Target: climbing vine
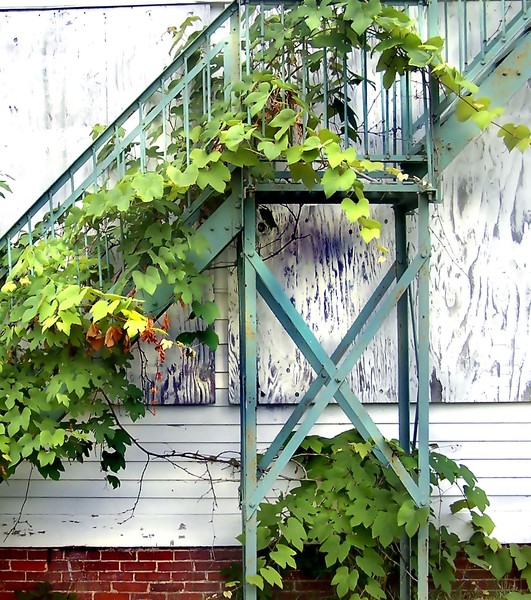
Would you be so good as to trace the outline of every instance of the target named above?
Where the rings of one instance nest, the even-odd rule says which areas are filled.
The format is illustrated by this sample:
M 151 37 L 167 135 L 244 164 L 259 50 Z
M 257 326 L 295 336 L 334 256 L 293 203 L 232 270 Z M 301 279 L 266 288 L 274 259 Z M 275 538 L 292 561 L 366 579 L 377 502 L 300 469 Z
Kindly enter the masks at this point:
M 482 129 L 499 117 L 501 109 L 491 108 L 488 100 L 477 96 L 477 88 L 442 59 L 443 40 L 438 36 L 422 41 L 410 16 L 377 0 L 308 2 L 267 17 L 265 26 L 257 19 L 250 32 L 253 49 L 245 76 L 225 90 L 220 68 L 212 67 L 211 95 L 214 100 L 207 115 L 194 100 L 203 92 L 191 85 L 188 98 L 179 95 L 170 109 L 169 124 L 154 119 L 143 150 L 131 142 L 102 178 L 42 235 L 52 215 L 48 214 L 41 225 L 22 234 L 4 250 L 0 310 L 0 476 L 7 480 L 24 460 L 33 464 L 44 477 L 58 478 L 66 461 L 83 461 L 96 446 L 100 448 L 101 466 L 112 486 L 119 483 L 116 473 L 125 466 L 125 452 L 132 439 L 116 422 L 115 406 L 134 420 L 145 414 L 140 390 L 128 380 L 132 341 L 138 338 L 154 344 L 161 361 L 168 346 L 200 341 L 216 349 L 217 337 L 212 327 L 218 308 L 204 296 L 206 277 L 197 271 L 190 257 L 206 251 L 206 242 L 196 229 L 202 213 L 189 210 L 202 197 L 206 215 L 229 194 L 241 173 L 245 174 L 246 193 L 252 193 L 253 181 L 275 178 L 275 163 L 285 164 L 293 181 L 301 181 L 309 191 L 320 183 L 327 198 L 341 193 L 341 205 L 366 242 L 377 242 L 382 225 L 372 218 L 363 183 L 374 175 L 408 178 L 400 169 L 358 155 L 353 145 L 346 148 L 345 137 L 355 143 L 364 127 L 347 103 L 341 77 L 354 86 L 362 80 L 342 58 L 354 47 L 379 57 L 377 66 L 386 89 L 405 73 L 425 73 L 436 81 L 443 92 L 458 96 L 458 119 L 473 119 Z M 163 291 L 171 301 L 190 308 L 198 330 L 171 341 L 166 336 L 167 325 L 147 310 L 148 300 Z M 501 124 L 498 131 L 509 149 L 529 147 L 530 131 L 525 125 Z M 96 158 L 103 162 L 126 135 L 119 129 Z M 297 63 L 302 55 L 315 79 L 300 82 Z M 330 73 L 327 90 L 318 76 L 323 61 Z M 183 28 L 172 31 L 176 45 L 182 43 Z M 160 142 L 165 130 L 172 142 L 162 151 Z M 0 179 L 0 195 L 10 190 L 7 181 Z M 293 72 L 289 79 L 284 76 L 287 67 Z M 200 61 L 200 49 L 193 60 Z
M 294 488 L 274 501 L 262 503 L 259 507 L 257 536 L 259 553 L 257 573 L 248 577 L 248 582 L 257 586 L 261 597 L 268 598 L 275 587 L 283 588 L 286 571 L 296 568 L 314 577 L 327 576 L 339 598 L 347 597 L 353 600 L 398 597 L 399 569 L 401 558 L 401 540 L 404 534 L 411 540 L 412 560 L 407 575 L 415 586 L 417 557 L 416 533 L 421 525 L 430 520 L 429 560 L 431 583 L 434 590 L 449 594 L 455 581 L 456 557 L 463 554 L 472 563 L 490 571 L 495 579 L 501 579 L 515 568 L 529 587 L 531 580 L 531 548 L 517 545 L 503 546 L 492 536 L 495 525 L 487 513 L 489 500 L 468 468 L 434 451 L 430 457 L 431 487 L 434 501 L 431 507 L 417 507 L 393 470 L 382 465 L 372 454 L 373 444 L 364 440 L 356 430 L 350 430 L 330 439 L 317 436 L 307 437 L 293 458 L 300 480 Z M 438 521 L 435 508 L 451 487 L 457 499 L 449 507 L 452 514 L 459 514 L 462 521 L 468 523 L 469 530 L 463 539 Z M 391 441 L 390 446 L 414 478 L 418 464 L 416 453 L 408 455 Z M 239 588 L 238 569 L 227 571 L 229 597 Z M 529 597 L 515 592 L 510 597 Z

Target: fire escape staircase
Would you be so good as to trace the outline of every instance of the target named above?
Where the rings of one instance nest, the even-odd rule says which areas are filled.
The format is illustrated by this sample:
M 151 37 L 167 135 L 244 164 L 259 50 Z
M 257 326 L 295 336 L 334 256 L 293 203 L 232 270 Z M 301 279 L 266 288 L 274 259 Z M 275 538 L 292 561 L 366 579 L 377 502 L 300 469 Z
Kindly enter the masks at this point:
M 354 91 L 350 81 L 341 81 L 343 98 L 357 98 L 355 110 L 362 125 L 356 147 L 358 153 L 413 175 L 406 182 L 382 175 L 365 183 L 365 193 L 370 202 L 391 204 L 395 212 L 396 259 L 334 352 L 328 355 L 256 251 L 256 204 L 324 202 L 325 198 L 320 185 L 310 192 L 300 183 L 293 182 L 283 166 L 279 166 L 275 181 L 263 183 L 246 181 L 240 170 L 234 170 L 230 192 L 208 219 L 200 221 L 201 208 L 216 193 L 208 187 L 191 201 L 186 211 L 186 222 L 202 233 L 210 246 L 205 255 L 188 257 L 201 272 L 232 242 L 238 243 L 238 288 L 240 331 L 240 393 L 242 468 L 241 480 L 245 573 L 256 573 L 256 509 L 328 403 L 334 399 L 365 438 L 374 440 L 378 457 L 396 471 L 418 507 L 429 503 L 429 257 L 430 253 L 429 203 L 436 200 L 437 176 L 479 132 L 473 124 L 457 123 L 453 104 L 436 99 L 427 82 L 400 77 L 388 91 L 384 89 L 368 55 L 355 56 L 363 78 Z M 188 135 L 194 124 L 189 110 L 191 90 L 200 88 L 203 113 L 210 115 L 212 96 L 221 93 L 230 101 L 231 84 L 250 71 L 265 41 L 263 23 L 274 10 L 282 20 L 284 5 L 250 1 L 230 4 L 158 77 L 41 196 L 0 241 L 3 258 L 2 277 L 12 268 L 21 239 L 29 243 L 41 236 L 60 235 L 60 223 L 67 210 L 107 177 L 118 181 L 125 172 L 126 158 L 133 145 L 142 171 L 150 168 L 147 140 L 155 127 L 162 126 L 159 135 L 164 153 L 168 153 L 166 123 L 172 107 L 181 106 L 183 131 Z M 405 10 L 416 11 L 421 35 L 438 33 L 449 40 L 450 59 L 498 105 L 504 105 L 531 76 L 530 20 L 526 0 L 431 0 L 427 4 L 401 3 Z M 417 419 L 420 472 L 414 481 L 390 450 L 377 427 L 345 379 L 389 313 L 397 306 L 398 374 L 398 408 L 400 443 L 410 449 L 410 380 L 409 365 L 411 314 L 407 290 L 414 284 L 417 291 L 415 334 L 418 378 Z M 315 371 L 317 376 L 264 456 L 257 465 L 257 395 L 256 300 L 259 293 Z M 428 599 L 427 525 L 419 531 L 418 598 Z M 159 316 L 174 302 L 169 287 L 161 283 L 153 296 L 145 299 L 145 310 Z M 417 211 L 416 255 L 408 259 L 406 213 Z M 344 102 L 344 115 L 335 115 L 331 124 L 341 130 L 350 116 Z M 255 597 L 255 587 L 245 584 L 246 600 Z M 259 31 L 258 40 L 250 38 L 251 24 Z M 479 24 L 479 36 L 474 42 L 470 33 Z M 406 582 L 401 589 L 402 599 L 410 595 Z M 326 64 L 323 69 L 326 106 Z M 110 282 L 101 281 L 102 288 L 109 289 Z

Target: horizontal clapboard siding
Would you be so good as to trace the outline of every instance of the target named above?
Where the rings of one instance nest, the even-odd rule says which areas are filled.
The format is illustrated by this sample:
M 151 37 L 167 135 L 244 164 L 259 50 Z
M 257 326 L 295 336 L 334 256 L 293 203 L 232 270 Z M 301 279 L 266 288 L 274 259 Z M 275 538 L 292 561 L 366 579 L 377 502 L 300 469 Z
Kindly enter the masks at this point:
M 29 468 L 17 474 L 17 478 L 2 486 L 0 532 L 4 538 L 23 509 L 16 531 L 3 541 L 4 545 L 34 546 L 92 544 L 111 546 L 188 545 L 234 544 L 240 529 L 238 501 L 238 470 L 230 465 L 211 464 L 207 467 L 189 460 L 177 459 L 175 466 L 164 460 L 152 460 L 146 467 L 146 458 L 138 448 L 132 447 L 128 454 L 129 460 L 120 488 L 113 490 L 104 484 L 96 456 L 83 465 L 69 465 L 60 482 L 43 480 L 36 474 L 32 474 L 28 490 Z M 436 405 L 432 407 L 431 441 L 445 454 L 468 465 L 477 475 L 492 501 L 491 516 L 499 525 L 496 533 L 502 541 L 531 542 L 531 514 L 527 507 L 531 497 L 531 404 Z M 238 407 L 213 405 L 200 407 L 160 407 L 140 423 L 127 427 L 135 438 L 153 452 L 196 452 L 208 456 L 221 454 L 224 459 L 239 458 Z M 263 448 L 269 444 L 290 412 L 290 407 L 263 407 L 258 411 L 259 445 Z M 345 420 L 338 406 L 329 406 L 314 431 L 324 435 L 334 435 L 346 428 Z M 388 437 L 396 437 L 396 406 L 376 405 L 370 407 L 370 413 Z M 457 498 L 456 489 L 450 488 L 444 492 L 441 513 L 442 522 L 448 522 L 448 505 Z M 278 481 L 275 491 L 288 490 L 292 473 L 287 473 L 288 479 Z M 464 532 L 457 518 L 453 525 Z M 23 506 L 27 488 L 29 497 Z

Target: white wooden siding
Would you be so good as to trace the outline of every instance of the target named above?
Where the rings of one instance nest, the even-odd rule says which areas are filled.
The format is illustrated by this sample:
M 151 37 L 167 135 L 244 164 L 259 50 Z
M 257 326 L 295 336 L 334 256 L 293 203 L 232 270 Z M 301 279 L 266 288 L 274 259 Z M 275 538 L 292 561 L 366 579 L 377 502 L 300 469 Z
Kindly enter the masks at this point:
M 20 471 L 15 479 L 2 486 L 0 529 L 4 546 L 100 545 L 109 546 L 186 546 L 233 545 L 240 530 L 238 503 L 237 469 L 226 465 L 204 466 L 180 459 L 175 467 L 163 460 L 152 460 L 145 470 L 141 490 L 139 482 L 146 464 L 145 456 L 134 446 L 128 453 L 128 466 L 119 489 L 113 490 L 103 483 L 98 463 L 93 457 L 86 465 L 70 465 L 59 482 L 43 480 L 36 473 L 31 476 L 28 499 L 23 507 L 20 522 L 15 531 L 4 540 L 21 511 L 30 473 L 29 469 Z M 441 405 L 432 407 L 431 441 L 445 454 L 468 465 L 478 476 L 492 503 L 490 514 L 498 525 L 496 535 L 504 542 L 531 542 L 531 512 L 528 508 L 531 497 L 531 406 L 526 404 Z M 238 408 L 233 406 L 205 406 L 201 407 L 161 407 L 139 424 L 128 426 L 130 433 L 150 450 L 158 452 L 196 452 L 209 456 L 223 452 L 223 458 L 238 457 L 239 445 Z M 260 448 L 266 448 L 291 409 L 278 407 L 261 407 L 258 414 Z M 396 406 L 370 406 L 370 412 L 386 436 L 396 437 Z M 332 406 L 321 418 L 314 431 L 332 436 L 345 428 L 344 418 L 337 406 Z M 443 521 L 448 522 L 448 504 L 457 498 L 455 489 L 449 489 L 443 497 Z M 277 490 L 287 490 L 288 481 L 279 480 Z

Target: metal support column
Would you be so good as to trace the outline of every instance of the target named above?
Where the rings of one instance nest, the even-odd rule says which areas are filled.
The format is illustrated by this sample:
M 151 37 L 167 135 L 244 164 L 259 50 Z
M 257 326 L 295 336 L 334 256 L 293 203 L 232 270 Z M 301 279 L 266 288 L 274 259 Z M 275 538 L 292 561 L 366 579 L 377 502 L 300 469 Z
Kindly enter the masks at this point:
M 426 259 L 419 271 L 418 280 L 418 447 L 419 472 L 418 479 L 420 506 L 428 506 L 430 502 L 429 443 L 430 353 L 429 332 L 429 258 L 431 251 L 431 245 L 429 223 L 429 206 L 431 197 L 429 192 L 419 194 L 418 219 L 418 242 L 420 255 Z M 418 600 L 428 600 L 429 550 L 429 523 L 427 519 L 425 523 L 420 526 L 418 534 Z
M 245 600 L 256 600 L 257 587 L 249 583 L 249 578 L 257 574 L 257 520 L 256 511 L 250 509 L 250 498 L 256 488 L 257 480 L 257 432 L 256 419 L 257 397 L 257 353 L 256 334 L 257 330 L 256 307 L 256 273 L 250 262 L 255 252 L 255 206 L 254 197 L 245 198 L 242 196 L 242 220 L 243 230 L 238 242 L 238 285 L 240 352 L 240 391 L 241 463 L 241 481 L 240 486 L 242 517 L 242 531 L 244 535 L 243 556 L 243 592 Z
M 399 444 L 406 452 L 410 453 L 410 383 L 409 360 L 409 305 L 408 294 L 403 294 L 397 303 L 397 353 L 398 392 L 399 434 Z M 399 279 L 407 269 L 407 241 L 406 208 L 397 204 L 394 210 L 395 218 L 396 266 L 396 278 Z M 411 583 L 410 579 L 411 565 L 411 551 L 410 538 L 403 532 L 400 544 L 400 600 L 409 600 L 411 596 Z

